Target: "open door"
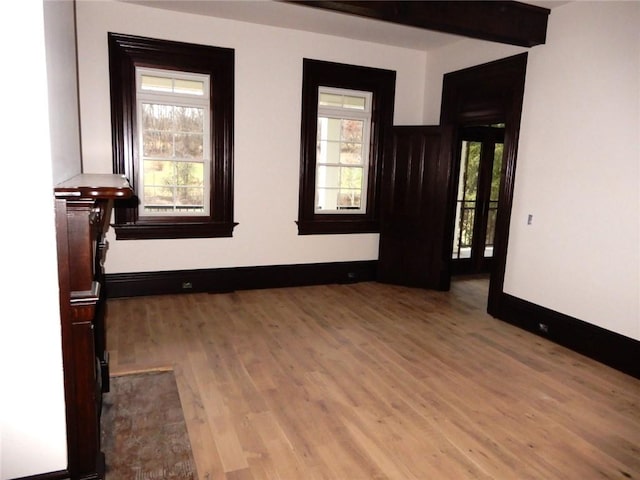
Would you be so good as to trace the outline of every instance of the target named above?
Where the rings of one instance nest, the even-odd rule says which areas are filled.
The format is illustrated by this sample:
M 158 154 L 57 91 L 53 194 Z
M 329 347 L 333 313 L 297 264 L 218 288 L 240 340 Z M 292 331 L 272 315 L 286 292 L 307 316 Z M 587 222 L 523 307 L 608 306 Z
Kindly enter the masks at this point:
M 436 205 L 437 170 L 440 153 L 441 128 L 433 126 L 398 126 L 393 128 L 393 139 L 392 146 L 385 158 L 383 164 L 381 207 L 381 226 L 378 271 L 378 281 L 414 287 L 437 288 L 437 273 L 440 268 L 434 268 L 433 241 L 429 228 L 442 205 Z
M 440 124 L 444 131 L 441 150 L 443 162 L 450 162 L 449 195 L 441 199 L 447 206 L 447 214 L 443 224 L 443 244 L 438 248 L 442 255 L 443 265 L 448 266 L 448 271 L 443 271 L 442 286 L 449 283 L 453 265 L 452 258 L 455 233 L 458 184 L 461 164 L 457 148 L 469 127 L 504 125 L 495 143 L 502 141 L 500 167 L 494 173 L 500 172 L 499 186 L 492 196 L 496 206 L 491 245 L 490 281 L 487 311 L 494 316 L 500 316 L 504 282 L 509 229 L 513 196 L 518 141 L 528 54 L 523 53 L 511 57 L 453 72 L 444 75 Z
M 489 213 L 494 205 L 495 226 L 491 243 L 491 277 L 488 304 L 489 313 L 498 316 L 502 299 L 510 218 L 513 195 L 517 148 L 527 60 L 527 53 L 453 72 L 444 75 L 440 126 L 418 126 L 394 127 L 392 144 L 383 162 L 381 205 L 381 225 L 378 273 L 378 281 L 408 286 L 446 290 L 450 287 L 460 162 L 457 156 L 457 145 L 465 128 L 500 124 L 504 124 L 501 141 L 502 157 L 499 167 L 499 184 L 483 209 Z M 477 234 L 486 239 L 486 231 Z

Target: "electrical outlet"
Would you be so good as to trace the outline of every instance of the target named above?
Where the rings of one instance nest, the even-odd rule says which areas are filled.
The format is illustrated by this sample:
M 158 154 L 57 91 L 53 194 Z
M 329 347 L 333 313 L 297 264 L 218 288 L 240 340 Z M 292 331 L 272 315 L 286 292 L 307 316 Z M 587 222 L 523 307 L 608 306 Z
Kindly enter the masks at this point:
M 190 282 L 182 282 L 182 289 L 191 289 L 192 287 L 192 283 Z

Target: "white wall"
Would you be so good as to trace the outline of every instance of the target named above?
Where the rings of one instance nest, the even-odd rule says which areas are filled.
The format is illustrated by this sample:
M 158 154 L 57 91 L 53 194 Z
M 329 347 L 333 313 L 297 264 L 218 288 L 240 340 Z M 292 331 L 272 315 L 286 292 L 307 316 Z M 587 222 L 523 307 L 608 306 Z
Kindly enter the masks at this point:
M 0 278 L 0 377 L 2 381 L 0 400 L 0 476 L 1 480 L 66 469 L 66 435 L 54 217 L 51 156 L 49 134 L 46 66 L 44 40 L 43 6 L 41 0 L 4 3 L 0 7 L 0 18 L 9 19 L 0 30 L 0 53 L 4 65 L 20 66 L 19 86 L 24 95 L 16 94 L 16 75 L 0 74 L 0 103 L 5 121 L 0 134 L 3 151 L 3 192 L 5 203 L 3 210 L 3 232 L 0 251 L 2 274 Z
M 547 44 L 530 50 L 505 288 L 511 294 L 640 340 L 640 47 L 639 43 L 640 3 L 580 2 L 556 8 L 551 17 Z M 236 105 L 236 220 L 242 222 L 234 239 L 199 241 L 112 242 L 109 261 L 125 271 L 377 258 L 377 236 L 367 235 L 303 238 L 295 236 L 298 161 L 300 65 L 303 56 L 398 69 L 397 124 L 438 123 L 442 73 L 523 51 L 514 47 L 469 41 L 429 54 L 426 79 L 423 53 L 233 22 L 165 14 L 132 6 L 80 2 L 84 47 L 82 53 L 84 153 L 89 157 L 86 172 L 111 171 L 106 56 L 106 30 L 236 47 L 237 80 Z M 13 76 L 0 76 L 0 102 L 12 118 L 0 132 L 6 158 L 15 160 L 3 164 L 5 196 L 21 208 L 5 207 L 3 220 L 12 230 L 2 238 L 0 321 L 0 480 L 64 469 L 66 465 L 66 444 L 52 184 L 76 167 L 51 166 L 42 1 L 30 0 L 0 6 L 0 13 L 14 28 L 0 28 L 0 51 L 5 64 L 22 66 L 21 86 L 31 94 L 19 97 L 13 93 Z M 273 217 L 274 227 L 252 212 L 252 204 L 264 191 L 276 168 L 285 171 L 275 187 L 283 196 L 264 216 Z M 534 225 L 525 227 L 526 214 L 534 213 Z M 154 261 L 169 253 L 176 258 Z M 24 166 L 26 144 L 29 166 Z
M 110 172 L 112 167 L 109 99 L 107 31 L 234 48 L 236 64 L 235 120 L 235 221 L 240 222 L 231 239 L 212 239 L 132 241 L 115 241 L 111 235 L 107 266 L 108 273 L 324 262 L 377 259 L 379 235 L 375 234 L 298 236 L 296 224 L 298 205 L 302 61 L 304 57 L 397 70 L 395 122 L 401 124 L 421 123 L 423 113 L 426 56 L 423 52 L 229 20 L 183 14 L 123 3 L 80 1 L 77 6 L 80 100 L 84 167 L 87 172 Z
M 51 149 L 54 185 L 81 173 L 80 141 L 76 58 L 74 1 L 70 0 L 44 0 L 45 37 L 49 99 Z
M 551 11 L 547 44 L 530 49 L 505 284 L 507 293 L 640 340 L 640 291 L 638 170 L 639 2 L 572 2 Z M 122 3 L 80 1 L 78 7 L 80 100 L 85 171 L 111 172 L 111 146 L 106 32 L 126 33 L 234 48 L 236 52 L 235 194 L 235 220 L 240 223 L 231 239 L 112 241 L 107 264 L 108 273 L 377 259 L 378 235 L 356 235 L 298 236 L 296 227 L 298 191 L 301 70 L 303 56 L 398 70 L 395 124 L 438 123 L 443 73 L 519 53 L 527 49 L 468 39 L 428 53 L 240 22 L 175 13 Z M 525 227 L 528 213 L 534 214 L 534 225 Z
M 527 72 L 504 291 L 512 295 L 636 339 L 640 337 L 640 2 L 574 2 L 552 9 L 546 44 L 530 49 Z M 425 118 L 430 121 L 438 120 L 442 73 L 518 53 L 524 50 L 481 42 L 464 41 L 453 46 L 429 53 Z M 526 225 L 527 214 L 533 214 L 533 225 Z M 436 94 L 433 85 L 438 78 L 441 84 Z

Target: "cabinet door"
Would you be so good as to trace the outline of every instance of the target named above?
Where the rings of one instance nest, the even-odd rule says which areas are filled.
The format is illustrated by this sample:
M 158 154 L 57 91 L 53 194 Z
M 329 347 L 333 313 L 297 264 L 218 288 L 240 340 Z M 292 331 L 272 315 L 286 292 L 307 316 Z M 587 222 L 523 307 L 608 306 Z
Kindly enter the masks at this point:
M 89 476 L 96 472 L 101 461 L 100 442 L 100 425 L 101 391 L 98 379 L 98 372 L 96 360 L 93 318 L 95 311 L 95 304 L 90 303 L 82 305 L 72 305 L 70 310 L 71 316 L 74 320 L 70 326 L 73 343 L 72 353 L 74 365 L 74 375 L 67 380 L 73 383 L 73 398 L 68 399 L 68 408 L 73 413 L 68 418 L 68 428 L 75 432 L 75 436 L 70 439 L 69 447 L 70 459 L 69 468 L 73 478 L 100 478 Z

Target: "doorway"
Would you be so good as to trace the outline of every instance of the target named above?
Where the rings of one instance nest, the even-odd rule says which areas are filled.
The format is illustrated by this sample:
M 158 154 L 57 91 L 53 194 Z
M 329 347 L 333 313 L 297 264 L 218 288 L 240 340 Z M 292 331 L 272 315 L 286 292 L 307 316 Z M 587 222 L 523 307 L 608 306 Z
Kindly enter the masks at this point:
M 513 197 L 517 147 L 525 79 L 527 53 L 449 73 L 444 75 L 440 124 L 436 126 L 395 126 L 386 145 L 382 169 L 380 215 L 380 242 L 377 279 L 382 282 L 446 291 L 450 289 L 459 174 L 459 155 L 458 140 L 475 130 L 469 127 L 489 126 L 493 129 L 494 161 L 488 170 L 500 172 L 499 183 L 482 210 L 488 216 L 494 216 L 495 220 L 476 236 L 484 239 L 484 249 L 491 248 L 491 259 L 482 267 L 491 270 L 487 310 L 493 316 L 500 317 L 504 294 L 503 290 L 509 227 Z M 499 165 L 495 160 L 497 143 L 502 145 Z M 493 173 L 487 174 L 485 181 L 492 185 Z
M 498 213 L 504 143 L 504 123 L 485 126 L 465 127 L 460 128 L 457 152 L 458 187 L 457 189 L 451 271 L 452 275 L 469 274 L 490 274 L 493 257 L 496 221 Z
M 440 125 L 443 132 L 441 154 L 441 164 L 448 169 L 449 174 L 443 177 L 449 187 L 446 196 L 447 211 L 444 217 L 442 243 L 440 250 L 442 257 L 441 289 L 448 289 L 454 272 L 453 251 L 459 174 L 458 163 L 460 151 L 458 146 L 468 127 L 502 124 L 502 154 L 498 199 L 491 245 L 491 259 L 484 265 L 489 271 L 490 280 L 487 307 L 488 314 L 501 318 L 505 295 L 504 286 L 509 228 L 511 217 L 516 166 L 517 149 L 524 92 L 527 58 L 527 52 L 511 57 L 453 72 L 444 75 Z

